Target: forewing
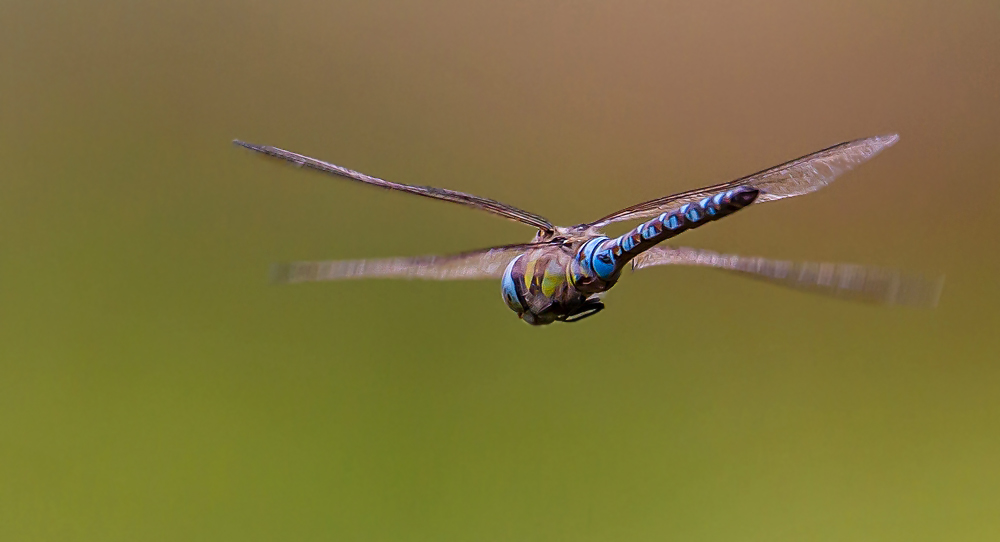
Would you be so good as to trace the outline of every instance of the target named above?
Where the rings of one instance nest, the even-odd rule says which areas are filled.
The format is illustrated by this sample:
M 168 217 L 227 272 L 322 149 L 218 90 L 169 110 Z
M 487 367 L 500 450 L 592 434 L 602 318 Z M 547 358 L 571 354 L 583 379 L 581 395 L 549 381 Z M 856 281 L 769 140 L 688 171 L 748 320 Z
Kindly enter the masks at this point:
M 832 182 L 836 177 L 873 157 L 898 141 L 898 135 L 892 134 L 856 140 L 839 144 L 754 174 L 729 182 L 660 198 L 634 205 L 611 214 L 593 223 L 593 227 L 601 227 L 612 222 L 641 219 L 672 211 L 686 203 L 692 203 L 713 195 L 739 187 L 751 187 L 761 191 L 754 203 L 761 203 L 801 195 L 815 191 Z
M 382 278 L 444 280 L 496 279 L 501 277 L 505 268 L 510 261 L 527 250 L 544 245 L 533 243 L 501 246 L 451 255 L 432 255 L 413 257 L 353 260 L 304 261 L 272 265 L 272 283 L 295 283 L 367 278 Z
M 944 282 L 944 277 L 927 277 L 886 268 L 839 263 L 794 262 L 725 254 L 707 250 L 682 247 L 654 247 L 633 259 L 633 268 L 638 269 L 659 265 L 688 265 L 712 267 L 739 273 L 780 285 L 851 300 L 890 305 L 903 305 L 921 307 L 936 307 Z
M 401 184 L 374 177 L 323 161 L 274 147 L 257 145 L 234 139 L 234 143 L 251 150 L 301 166 L 386 189 L 395 190 L 430 198 L 452 202 L 483 210 L 549 232 L 554 230 L 553 225 L 543 217 L 494 200 L 456 191 L 435 187 Z

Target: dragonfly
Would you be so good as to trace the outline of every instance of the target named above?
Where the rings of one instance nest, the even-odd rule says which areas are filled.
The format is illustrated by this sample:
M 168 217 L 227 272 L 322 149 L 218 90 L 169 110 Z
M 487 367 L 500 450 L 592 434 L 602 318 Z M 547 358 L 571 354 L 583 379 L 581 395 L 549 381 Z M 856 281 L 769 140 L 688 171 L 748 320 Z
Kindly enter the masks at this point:
M 936 306 L 943 284 L 943 277 L 929 277 L 882 267 L 839 263 L 797 262 L 719 253 L 711 250 L 660 244 L 684 232 L 731 215 L 747 207 L 811 193 L 831 183 L 834 179 L 898 142 L 897 133 L 844 142 L 732 181 L 657 198 L 621 209 L 592 222 L 569 227 L 556 226 L 543 217 L 502 202 L 448 189 L 392 182 L 283 149 L 235 140 L 235 144 L 264 155 L 321 172 L 381 188 L 450 202 L 484 211 L 537 229 L 533 239 L 527 243 L 502 245 L 455 254 L 372 259 L 289 262 L 272 266 L 272 280 L 281 284 L 368 278 L 389 278 L 443 280 L 500 279 L 502 301 L 524 321 L 532 325 L 579 321 L 604 310 L 604 295 L 618 282 L 626 266 L 636 270 L 665 265 L 699 266 L 724 270 L 784 286 L 856 301 L 889 305 Z M 604 227 L 621 221 L 641 221 L 636 227 L 618 237 L 603 234 Z

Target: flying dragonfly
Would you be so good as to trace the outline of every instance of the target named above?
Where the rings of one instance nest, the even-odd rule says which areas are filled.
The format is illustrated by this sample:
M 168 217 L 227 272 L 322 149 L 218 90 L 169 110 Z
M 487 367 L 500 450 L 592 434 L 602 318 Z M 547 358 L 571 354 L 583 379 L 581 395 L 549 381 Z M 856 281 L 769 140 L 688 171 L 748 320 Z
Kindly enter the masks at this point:
M 785 286 L 852 300 L 891 305 L 936 306 L 944 280 L 877 267 L 849 264 L 778 261 L 764 258 L 721 254 L 709 250 L 659 245 L 680 233 L 720 219 L 749 206 L 814 192 L 898 141 L 898 135 L 892 134 L 844 142 L 733 181 L 662 197 L 627 207 L 592 222 L 569 227 L 555 226 L 544 217 L 498 201 L 448 189 L 391 182 L 286 150 L 234 140 L 237 145 L 293 164 L 378 187 L 451 202 L 479 209 L 535 228 L 537 232 L 530 243 L 497 246 L 457 254 L 358 260 L 304 261 L 274 265 L 272 279 L 282 284 L 362 278 L 391 278 L 445 280 L 500 279 L 502 300 L 526 322 L 533 325 L 579 321 L 604 309 L 603 295 L 617 283 L 626 265 L 638 269 L 662 265 L 702 266 L 722 269 Z M 622 236 L 610 237 L 601 230 L 613 222 L 646 220 Z

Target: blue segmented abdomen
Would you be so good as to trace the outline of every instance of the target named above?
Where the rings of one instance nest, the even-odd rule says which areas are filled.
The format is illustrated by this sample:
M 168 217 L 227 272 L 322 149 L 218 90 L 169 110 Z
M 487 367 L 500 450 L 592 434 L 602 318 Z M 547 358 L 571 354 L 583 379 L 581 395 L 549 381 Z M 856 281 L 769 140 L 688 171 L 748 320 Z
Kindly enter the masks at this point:
M 701 200 L 696 203 L 685 204 L 675 211 L 664 213 L 653 219 L 641 224 L 631 231 L 614 239 L 602 236 L 589 239 L 577 252 L 577 260 L 580 264 L 582 274 L 581 281 L 587 279 L 586 275 L 595 276 L 604 281 L 614 280 L 628 261 L 649 248 L 684 231 L 695 228 L 733 213 L 752 203 L 759 194 L 759 190 L 745 187 L 739 187 Z

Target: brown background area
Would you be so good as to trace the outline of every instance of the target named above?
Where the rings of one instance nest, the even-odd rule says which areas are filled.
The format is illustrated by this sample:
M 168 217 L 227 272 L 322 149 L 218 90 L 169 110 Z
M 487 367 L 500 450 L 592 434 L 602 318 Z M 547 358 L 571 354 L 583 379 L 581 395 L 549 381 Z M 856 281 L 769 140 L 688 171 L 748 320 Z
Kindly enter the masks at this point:
M 0 534 L 2 540 L 741 540 L 1000 540 L 1000 333 L 997 234 L 1000 229 L 1000 4 L 994 1 L 705 2 L 387 2 L 6 2 L 0 5 Z M 901 143 L 818 194 L 754 208 L 682 237 L 685 244 L 771 257 L 869 263 L 947 274 L 941 306 L 933 311 L 879 309 L 815 297 L 707 270 L 658 268 L 624 277 L 601 315 L 578 325 L 530 329 L 502 306 L 497 283 L 358 282 L 270 288 L 265 272 L 272 261 L 442 253 L 530 239 L 528 229 L 454 206 L 364 188 L 258 159 L 229 145 L 233 138 L 278 145 L 400 182 L 438 185 L 505 200 L 567 225 L 589 220 L 635 201 L 734 178 L 843 140 L 899 131 Z

